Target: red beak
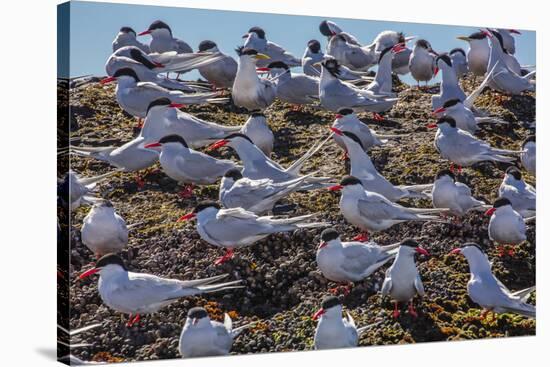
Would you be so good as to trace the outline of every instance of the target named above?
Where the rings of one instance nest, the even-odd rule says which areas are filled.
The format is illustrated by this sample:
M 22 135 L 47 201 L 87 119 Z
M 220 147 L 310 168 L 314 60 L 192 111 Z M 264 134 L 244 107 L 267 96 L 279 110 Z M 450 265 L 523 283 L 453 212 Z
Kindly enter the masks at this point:
M 180 217 L 177 221 L 178 222 L 186 221 L 191 219 L 195 217 L 196 215 L 196 214 L 192 212 L 190 213 L 189 213 Z
M 344 135 L 343 134 L 342 131 L 337 128 L 333 127 L 330 127 L 330 130 L 336 134 L 340 136 Z
M 438 74 L 439 70 L 438 66 L 437 68 L 436 66 L 434 69 L 434 77 Z
M 521 32 L 515 29 L 510 29 L 509 32 L 511 33 L 520 35 L 521 33 Z
M 266 67 L 260 67 L 256 68 L 256 71 L 259 72 L 269 72 L 270 70 L 270 68 Z
M 97 268 L 93 268 L 91 269 L 90 269 L 81 274 L 78 278 L 80 279 L 84 279 L 99 272 L 102 269 Z
M 440 113 L 442 113 L 446 111 L 447 110 L 443 107 L 441 107 L 433 111 L 433 114 L 436 115 Z
M 452 250 L 449 253 L 449 255 L 459 254 L 461 253 L 461 249 L 460 248 L 456 248 Z
M 207 150 L 215 150 L 224 146 L 229 143 L 229 140 L 223 139 L 213 143 L 209 148 L 208 146 Z
M 429 252 L 427 250 L 420 246 L 419 246 L 415 248 L 415 251 L 420 254 L 427 255 L 425 256 L 430 256 Z
M 145 145 L 144 148 L 148 149 L 151 148 L 161 147 L 163 145 L 160 143 L 156 142 L 154 143 L 150 143 Z
M 392 52 L 396 54 L 402 52 L 406 50 L 406 47 L 402 44 L 399 43 L 394 46 L 393 45 Z
M 317 320 L 320 317 L 325 313 L 325 310 L 321 308 L 322 309 L 320 309 L 314 314 L 312 318 L 313 320 Z
M 147 31 L 143 31 L 138 34 L 138 36 L 141 36 L 151 34 L 151 31 L 149 30 L 145 30 Z
M 319 249 L 321 249 L 327 246 L 327 242 L 321 242 L 318 248 Z
M 330 191 L 339 191 L 343 189 L 343 186 L 341 185 L 334 185 L 336 186 L 332 186 L 327 189 Z
M 485 30 L 479 30 L 489 38 L 493 38 L 493 36 L 489 31 Z
M 493 214 L 496 210 L 496 208 L 492 208 L 488 209 L 485 213 L 485 215 L 489 216 L 493 215 Z
M 100 81 L 101 84 L 106 84 L 116 80 L 116 77 L 111 77 L 113 76 L 105 78 Z
M 157 62 L 153 62 L 153 64 L 157 67 L 164 67 L 165 65 L 161 63 Z
M 339 119 L 343 117 L 344 116 L 340 114 L 336 114 L 335 117 L 337 119 Z
M 183 104 L 179 103 L 172 103 L 168 106 L 174 108 L 180 108 L 187 107 Z
M 425 126 L 428 128 L 436 128 L 437 126 L 438 125 L 434 123 L 430 123 Z

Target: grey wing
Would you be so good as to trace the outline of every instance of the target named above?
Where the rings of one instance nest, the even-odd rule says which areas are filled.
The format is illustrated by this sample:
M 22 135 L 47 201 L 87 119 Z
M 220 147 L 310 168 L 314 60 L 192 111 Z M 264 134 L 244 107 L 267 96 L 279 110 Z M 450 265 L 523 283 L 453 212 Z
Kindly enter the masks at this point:
M 117 221 L 119 229 L 118 234 L 119 238 L 121 242 L 126 243 L 128 242 L 128 229 L 125 221 L 122 217 L 115 213 L 115 217 Z
M 212 322 L 212 325 L 215 331 L 216 335 L 214 341 L 214 345 L 221 351 L 227 354 L 231 348 L 233 341 L 232 336 L 231 338 L 230 332 L 223 324 L 216 322 L 217 323 Z
M 128 304 L 139 306 L 139 305 L 148 306 L 157 305 L 181 297 L 182 286 L 181 282 L 177 280 L 166 279 L 147 274 L 129 272 L 129 281 L 124 283 L 124 285 L 115 290 L 110 296 L 111 300 L 114 304 L 119 304 L 123 305 Z
M 417 274 L 414 281 L 414 285 L 418 295 L 422 297 L 425 295 L 425 292 L 421 278 L 419 273 L 417 273 Z
M 180 53 L 192 53 L 193 51 L 193 50 L 185 41 L 178 39 L 176 39 L 177 52 Z
M 154 83 L 150 82 L 139 82 L 133 90 L 133 93 L 137 94 L 151 101 L 157 99 L 161 97 L 165 97 L 170 99 L 170 91 Z M 146 109 L 146 105 L 142 108 Z
M 228 160 L 220 160 L 203 153 L 196 151 L 186 156 L 185 158 L 181 157 L 177 157 L 175 162 L 177 166 L 181 171 L 186 173 L 189 177 L 197 179 L 199 181 L 208 181 L 213 182 L 219 177 L 223 176 L 227 170 L 235 167 L 234 163 Z
M 357 201 L 360 214 L 373 220 L 386 220 L 390 219 L 397 220 L 405 220 L 417 217 L 413 214 L 409 213 L 403 211 L 401 206 L 390 201 L 380 195 L 373 194 L 366 200 L 361 199 Z
M 341 266 L 344 271 L 355 277 L 363 277 L 370 274 L 385 263 L 387 261 L 393 257 L 392 255 L 382 254 L 380 250 L 374 247 L 367 246 L 363 244 L 357 244 L 355 245 L 348 245 L 343 248 L 343 252 L 345 259 Z

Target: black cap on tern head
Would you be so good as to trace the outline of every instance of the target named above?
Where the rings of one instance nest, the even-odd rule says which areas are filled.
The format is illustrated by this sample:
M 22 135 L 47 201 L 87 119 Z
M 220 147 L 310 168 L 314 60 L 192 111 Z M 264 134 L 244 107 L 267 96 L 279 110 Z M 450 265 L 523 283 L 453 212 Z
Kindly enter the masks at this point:
M 149 60 L 139 48 L 135 47 L 131 47 L 130 52 L 130 57 L 134 60 L 139 62 L 143 65 L 147 67 L 149 69 L 153 69 L 159 66 L 157 65 L 156 65 Z
M 511 202 L 506 198 L 501 197 L 497 199 L 496 199 L 494 203 L 493 204 L 493 208 L 495 208 L 502 207 L 507 205 L 511 205 Z
M 248 32 L 251 33 L 256 33 L 259 38 L 264 39 L 265 39 L 265 32 L 261 27 L 255 26 L 251 28 L 250 28 Z
M 438 126 L 439 124 L 448 123 L 451 127 L 456 128 L 456 123 L 455 119 L 449 116 L 443 116 L 445 117 L 441 117 L 437 122 Z
M 523 148 L 527 143 L 531 142 L 536 143 L 536 136 L 534 135 L 530 135 L 523 141 L 522 146 Z
M 184 147 L 188 148 L 188 146 L 184 138 L 179 135 L 173 134 L 162 137 L 159 141 L 159 143 L 163 144 L 168 143 L 179 143 L 183 145 Z
M 192 307 L 188 312 L 187 317 L 193 319 L 201 319 L 209 316 L 207 312 L 204 308 L 200 307 Z
M 133 33 L 135 37 L 136 35 L 136 34 L 135 30 L 130 27 L 126 26 L 122 26 L 124 27 L 121 27 L 119 32 L 124 33 Z
M 236 181 L 243 178 L 243 176 L 240 170 L 236 168 L 230 168 L 224 175 L 224 177 L 231 178 L 235 181 Z
M 415 248 L 419 247 L 419 245 L 417 241 L 411 238 L 405 238 L 400 242 L 400 246 L 405 246 Z
M 423 39 L 418 39 L 415 44 L 417 46 L 427 49 L 431 49 L 431 45 L 430 44 L 427 40 Z
M 522 175 L 520 171 L 517 167 L 513 166 L 511 166 L 506 169 L 506 174 L 512 175 L 516 180 L 520 180 L 522 179 Z
M 160 20 L 157 20 L 152 23 L 151 24 L 148 29 L 150 31 L 158 29 L 166 29 L 172 34 L 171 28 L 165 23 L 164 22 Z
M 147 110 L 146 114 L 148 114 L 149 110 L 154 107 L 159 106 L 168 106 L 172 103 L 169 98 L 163 97 L 161 98 L 159 98 L 151 102 L 147 108 Z
M 331 31 L 327 20 L 323 20 L 319 25 L 319 31 L 325 36 L 329 37 L 333 35 L 333 32 Z
M 203 52 L 212 48 L 217 47 L 216 43 L 210 40 L 205 40 L 201 42 L 200 43 L 198 47 L 199 52 Z
M 339 238 L 340 235 L 339 234 L 335 229 L 331 228 L 326 228 L 328 229 L 323 230 L 321 234 L 321 240 L 324 242 L 328 242 L 336 239 Z
M 250 117 L 254 118 L 258 117 L 262 117 L 266 118 L 266 115 L 262 112 L 252 112 L 250 115 Z
M 273 61 L 275 62 L 271 62 L 267 67 L 271 69 L 272 68 L 277 68 L 282 69 L 289 70 L 289 66 L 285 63 L 281 61 Z
M 99 207 L 108 207 L 112 208 L 113 206 L 112 202 L 106 199 L 102 199 L 98 201 L 97 201 L 94 206 Z
M 220 205 L 217 203 L 213 201 L 205 200 L 207 201 L 202 201 L 198 203 L 195 207 L 193 211 L 193 213 L 198 213 L 205 209 L 212 207 L 219 209 L 221 209 Z
M 452 55 L 456 53 L 461 53 L 465 58 L 466 54 L 465 52 L 464 49 L 460 48 L 459 48 L 455 48 L 453 49 L 448 53 L 451 55 Z
M 114 72 L 113 77 L 117 78 L 123 76 L 128 76 L 134 78 L 136 82 L 139 82 L 140 81 L 136 73 L 133 69 L 129 68 L 121 68 Z
M 444 108 L 448 108 L 453 106 L 459 103 L 461 103 L 460 99 L 456 98 L 455 99 L 451 99 L 446 101 L 443 105 Z
M 439 60 L 445 61 L 444 62 L 450 67 L 452 67 L 452 62 L 450 56 L 446 54 L 440 54 L 436 59 L 436 65 Z
M 355 185 L 357 184 L 362 185 L 362 183 L 359 179 L 355 177 L 350 175 L 347 175 L 343 177 L 340 182 L 340 185 L 345 186 L 351 185 Z
M 241 46 L 236 49 L 235 50 L 238 55 L 238 56 L 249 55 L 256 55 L 258 54 L 257 50 L 250 48 L 244 48 L 244 46 Z
M 453 180 L 453 182 L 456 178 L 453 172 L 452 172 L 448 169 L 442 169 L 437 173 L 435 178 L 436 180 L 444 176 L 448 176 L 452 178 Z
M 473 247 L 477 248 L 481 253 L 485 253 L 485 252 L 477 243 L 471 242 L 467 242 L 460 246 L 460 248 Z
M 336 112 L 339 114 L 344 116 L 349 115 L 354 113 L 353 109 L 349 108 L 341 108 Z
M 322 64 L 332 75 L 336 77 L 338 76 L 340 72 L 340 68 L 339 64 L 337 60 L 333 58 L 328 58 L 330 59 L 326 59 Z
M 398 43 L 405 43 L 406 41 L 405 37 L 404 32 L 399 32 L 397 33 L 398 39 Z
M 341 305 L 341 301 L 336 297 L 334 296 L 327 296 L 329 297 L 325 297 L 322 301 L 321 306 L 323 310 L 327 310 L 331 308 L 336 306 Z
M 489 31 L 498 40 L 501 48 L 505 53 L 508 53 L 506 49 L 504 48 L 502 35 L 497 31 L 493 29 L 489 29 Z
M 359 137 L 355 134 L 351 132 L 347 131 L 342 131 L 342 134 L 351 139 L 358 144 L 364 149 L 363 143 L 361 141 Z
M 473 33 L 468 36 L 468 38 L 472 39 L 479 40 L 486 38 L 487 36 L 484 32 L 480 31 Z
M 123 260 L 117 255 L 112 253 L 110 253 L 103 256 L 99 259 L 95 265 L 96 268 L 102 268 L 108 265 L 117 265 L 121 266 L 124 270 L 127 270 Z
M 223 138 L 226 140 L 230 140 L 234 138 L 240 137 L 248 141 L 252 144 L 254 144 L 254 143 L 247 135 L 240 133 L 233 133 Z
M 319 41 L 315 40 L 310 40 L 307 45 L 309 49 L 311 52 L 316 54 L 320 52 L 321 46 Z

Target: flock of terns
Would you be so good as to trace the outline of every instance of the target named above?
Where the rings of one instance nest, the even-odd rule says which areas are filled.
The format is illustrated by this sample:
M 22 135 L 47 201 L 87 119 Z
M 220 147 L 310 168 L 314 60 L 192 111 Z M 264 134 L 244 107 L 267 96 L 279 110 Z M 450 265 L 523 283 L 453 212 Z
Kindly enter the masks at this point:
M 535 136 L 529 136 L 518 151 L 495 148 L 474 135 L 483 125 L 507 123 L 473 106 L 476 98 L 486 88 L 513 95 L 535 89 L 534 73 L 515 60 L 515 30 L 483 29 L 462 39 L 468 42 L 469 50 L 455 49 L 445 54 L 434 51 L 427 40 L 417 39 L 412 50 L 406 46 L 415 38 L 393 31 L 383 31 L 367 46 L 329 20 L 321 22 L 319 29 L 328 41 L 324 53 L 318 40 L 309 41 L 301 60 L 266 38 L 264 29 L 253 26 L 244 36 L 244 45 L 237 48 L 237 60 L 221 52 L 212 40 L 201 41 L 197 52 L 173 34 L 168 24 L 157 20 L 137 36 L 151 35 L 150 44 L 140 43 L 133 28 L 123 26 L 113 42 L 113 53 L 106 62 L 107 77 L 100 83 L 116 82 L 116 100 L 122 109 L 138 119 L 141 129 L 137 138 L 119 147 L 93 147 L 71 146 L 71 153 L 104 161 L 124 172 L 139 172 L 159 162 L 164 173 L 182 185 L 181 198 L 191 198 L 194 186 L 219 183 L 219 202 L 203 201 L 178 221 L 196 220 L 196 229 L 203 241 L 227 250 L 215 263 L 229 262 L 238 248 L 249 246 L 274 233 L 324 227 L 316 256 L 318 267 L 327 279 L 348 286 L 364 279 L 390 261 L 380 293 L 395 300 L 394 318 L 400 315 L 399 303 L 408 303 L 408 313 L 417 316 L 412 298 L 425 295 L 414 254 L 430 255 L 416 240 L 408 238 L 386 247 L 368 241 L 369 233 L 385 230 L 399 223 L 410 221 L 442 221 L 442 215 L 459 218 L 471 211 L 481 211 L 490 216 L 488 231 L 490 239 L 501 248 L 500 256 L 514 256 L 512 245 L 526 241 L 526 225 L 536 217 L 536 189 L 524 181 L 521 168 L 535 176 Z M 110 202 L 93 195 L 95 186 L 111 176 L 113 172 L 94 177 L 83 177 L 71 171 L 63 184 L 70 185 L 70 203 L 72 210 L 82 204 L 93 205 L 82 224 L 81 241 L 99 258 L 93 267 L 79 275 L 80 280 L 99 273 L 98 291 L 106 306 L 130 316 L 128 327 L 139 322 L 141 314 L 151 314 L 182 297 L 245 287 L 238 280 L 223 282 L 227 274 L 204 279 L 182 281 L 129 271 L 117 253 L 127 245 L 129 227 Z M 439 119 L 428 127 L 436 129 L 434 144 L 441 156 L 451 162 L 451 168 L 439 171 L 432 184 L 395 186 L 376 169 L 368 154 L 371 148 L 406 135 L 379 135 L 357 117 L 357 112 L 371 112 L 377 121 L 400 99 L 392 89 L 392 74 L 410 74 L 419 83 L 429 81 L 440 71 L 442 75 L 439 94 L 432 96 L 433 112 Z M 313 105 L 336 113 L 329 137 L 312 145 L 305 154 L 286 168 L 271 159 L 274 137 L 263 113 L 277 98 L 294 106 Z M 512 293 L 492 273 L 490 260 L 478 244 L 468 242 L 450 252 L 465 255 L 470 267 L 469 296 L 487 312 L 511 312 L 535 318 L 535 307 L 526 302 L 534 287 Z M 233 339 L 250 325 L 234 328 L 228 315 L 223 324 L 211 320 L 203 307 L 191 308 L 181 334 L 179 350 L 183 357 L 229 354 Z M 296 217 L 278 216 L 280 200 L 297 191 L 324 190 L 341 191 L 340 210 L 345 220 L 361 231 L 352 242 L 342 242 L 340 234 L 327 223 L 315 221 L 315 213 Z M 314 343 L 317 349 L 355 346 L 366 327 L 358 328 L 349 314 L 342 319 L 342 302 L 335 296 L 325 298 L 313 319 L 318 320 Z M 473 197 L 469 186 L 456 181 L 455 173 L 482 160 L 508 163 L 496 202 L 488 204 Z M 338 180 L 320 176 L 315 172 L 301 174 L 304 163 L 331 139 L 342 148 L 350 162 L 350 174 Z M 231 90 L 230 102 L 251 112 L 244 126 L 225 126 L 200 119 L 179 109 L 189 104 L 228 104 L 227 89 Z M 460 88 L 459 79 L 470 72 L 484 79 L 469 96 Z M 433 208 L 404 207 L 396 202 L 405 198 L 430 198 Z M 235 150 L 240 162 L 212 157 L 208 152 L 225 146 Z M 209 83 L 180 81 L 180 75 L 195 68 Z M 366 74 L 376 65 L 374 79 Z M 291 71 L 301 67 L 304 73 Z

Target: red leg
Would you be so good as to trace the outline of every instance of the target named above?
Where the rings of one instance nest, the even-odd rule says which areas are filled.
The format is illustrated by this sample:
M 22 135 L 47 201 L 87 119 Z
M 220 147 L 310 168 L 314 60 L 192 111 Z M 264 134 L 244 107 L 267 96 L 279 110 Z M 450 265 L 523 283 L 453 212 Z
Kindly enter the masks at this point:
M 225 254 L 221 257 L 217 259 L 214 263 L 216 265 L 220 265 L 231 259 L 233 257 L 234 253 L 233 249 L 227 249 Z
M 350 293 L 353 286 L 353 283 L 345 283 L 332 288 L 328 289 L 329 292 L 335 295 L 341 294 L 339 293 L 342 292 L 344 296 L 346 296 Z
M 349 159 L 349 156 L 347 151 L 345 151 L 342 156 L 341 160 L 343 160 L 344 161 Z
M 145 182 L 142 177 L 138 174 L 136 172 L 135 180 L 138 187 L 138 189 L 142 189 L 145 184 Z
M 484 309 L 484 311 L 482 312 L 480 316 L 480 320 L 486 320 L 489 313 L 491 313 L 491 316 L 493 316 L 493 313 L 491 309 Z M 493 319 L 493 317 L 490 318 Z
M 414 305 L 412 299 L 409 304 L 408 310 L 409 314 L 415 318 L 419 317 L 418 316 L 418 315 L 415 309 L 414 310 Z
M 508 256 L 513 257 L 515 256 L 515 250 L 513 246 L 510 246 L 507 251 Z
M 364 242 L 369 240 L 369 236 L 368 232 L 365 231 L 365 232 L 359 234 L 352 239 L 355 241 L 357 241 Z
M 291 110 L 295 112 L 298 112 L 302 110 L 302 106 L 300 105 L 293 105 Z
M 506 251 L 505 250 L 505 246 L 503 245 L 497 245 L 498 255 L 498 257 L 504 257 Z
M 128 327 L 132 327 L 133 326 L 140 321 L 140 315 L 138 314 L 137 313 L 133 319 L 131 314 L 128 322 L 126 326 Z
M 193 196 L 193 192 L 194 186 L 193 184 L 186 184 L 178 194 L 180 197 L 185 199 L 190 198 Z
M 140 129 L 141 130 L 143 126 L 144 121 L 145 120 L 141 118 L 137 118 L 137 122 L 135 127 L 136 129 Z
M 385 119 L 384 117 L 379 114 L 375 112 L 373 112 L 373 119 L 376 121 L 384 121 Z
M 395 318 L 395 319 L 399 317 L 400 313 L 400 312 L 398 308 L 398 302 L 396 302 L 398 301 L 394 302 L 394 310 L 392 314 L 393 318 Z

